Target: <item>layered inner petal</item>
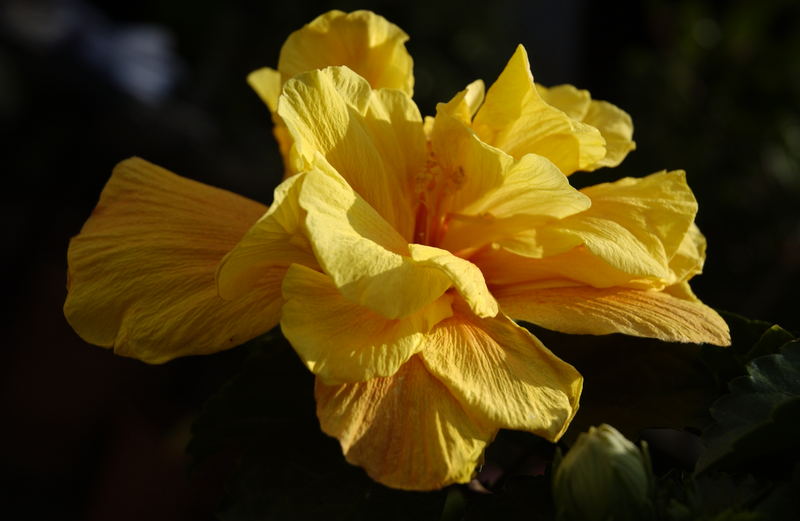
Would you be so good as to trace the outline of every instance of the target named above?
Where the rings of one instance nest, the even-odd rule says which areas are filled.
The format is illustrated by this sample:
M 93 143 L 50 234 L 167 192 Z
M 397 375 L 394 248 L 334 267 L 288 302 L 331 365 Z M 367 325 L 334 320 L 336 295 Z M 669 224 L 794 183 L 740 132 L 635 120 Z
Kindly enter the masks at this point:
M 310 370 L 328 385 L 368 380 L 372 378 L 391 376 L 412 356 L 420 350 L 425 335 L 435 324 L 452 315 L 449 296 L 445 295 L 411 315 L 400 319 L 389 319 L 344 298 L 328 276 L 300 265 L 293 265 L 287 272 L 283 282 L 283 294 L 285 301 L 280 324 L 284 334 Z
M 618 270 L 639 277 L 651 277 L 670 282 L 672 275 L 669 264 L 682 242 L 694 219 L 697 209 L 697 204 L 682 171 L 656 173 L 641 179 L 627 178 L 611 183 L 596 185 L 582 190 L 591 200 L 592 206 L 585 211 L 552 223 L 537 230 L 535 240 L 542 250 L 542 256 L 556 255 L 584 245 L 590 252 Z
M 530 72 L 530 67 L 525 49 L 520 45 L 495 83 L 489 88 L 484 101 L 474 118 L 473 127 L 482 141 L 503 150 L 518 159 L 528 153 L 539 154 L 551 160 L 567 175 L 587 168 L 606 156 L 605 140 L 596 128 L 571 118 L 562 111 L 546 103 L 539 94 Z
M 329 168 L 325 171 L 317 169 L 306 173 L 299 201 L 300 207 L 306 212 L 305 227 L 316 257 L 324 271 L 328 275 L 345 298 L 375 311 L 388 318 L 401 318 L 415 312 L 439 298 L 444 292 L 453 287 L 465 293 L 465 298 L 474 303 L 479 313 L 496 313 L 496 305 L 487 290 L 477 267 L 457 258 L 442 250 L 436 250 L 436 255 L 421 255 L 416 247 L 411 249 L 405 240 L 333 170 Z
M 180 356 L 211 353 L 235 346 L 267 331 L 277 324 L 282 303 L 280 287 L 285 268 L 265 269 L 237 301 L 227 302 L 218 297 L 214 276 L 218 263 L 266 209 L 263 205 L 231 193 L 180 177 L 141 159 L 134 158 L 119 163 L 103 191 L 99 203 L 78 236 L 72 239 L 68 253 L 69 272 L 68 293 L 64 308 L 67 319 L 78 334 L 92 344 L 114 348 L 116 353 L 152 363 L 161 363 Z
M 373 479 L 394 488 L 418 490 L 434 490 L 453 483 L 465 483 L 470 480 L 486 445 L 494 436 L 497 429 L 466 411 L 449 390 L 433 376 L 416 355 L 402 366 L 393 376 L 337 386 L 326 386 L 318 378 L 316 388 L 317 412 L 323 431 L 337 438 L 348 461 L 364 468 Z
M 373 91 L 365 80 L 345 67 L 331 67 L 323 70 L 305 73 L 287 82 L 280 100 L 278 111 L 294 140 L 293 167 L 295 171 L 303 171 L 317 165 L 319 156 L 323 158 L 386 220 L 406 239 L 410 239 L 413 232 L 414 216 L 413 184 L 417 173 L 423 170 L 427 154 L 422 120 L 416 107 L 408 96 L 398 91 Z
M 706 343 L 723 346 L 731 344 L 727 325 L 717 313 L 700 302 L 674 296 L 667 292 L 621 288 L 593 288 L 584 286 L 547 288 L 526 288 L 523 284 L 494 290 L 503 311 L 516 320 L 524 320 L 552 330 L 573 334 L 599 334 L 620 333 L 677 342 Z
M 557 358 L 526 330 L 518 326 L 502 314 L 493 318 L 481 319 L 467 312 L 458 310 L 454 316 L 442 322 L 428 335 L 425 346 L 420 355 L 429 371 L 445 384 L 448 388 L 469 411 L 500 427 L 528 431 L 552 441 L 557 441 L 565 431 L 577 410 L 583 379 L 573 367 Z
M 494 242 L 499 243 L 536 229 L 556 219 L 561 219 L 588 209 L 591 203 L 589 198 L 569 185 L 566 177 L 548 159 L 529 153 L 504 171 L 501 184 L 487 191 L 469 205 L 450 215 L 448 229 L 441 243 L 441 247 L 454 251 L 466 252 Z
M 375 88 L 389 88 L 401 90 L 410 96 L 414 93 L 413 62 L 404 44 L 409 38 L 401 29 L 384 18 L 369 11 L 361 10 L 349 13 L 333 10 L 318 17 L 307 25 L 291 34 L 281 49 L 278 68 L 285 81 L 301 73 L 330 66 L 345 65 L 367 80 Z

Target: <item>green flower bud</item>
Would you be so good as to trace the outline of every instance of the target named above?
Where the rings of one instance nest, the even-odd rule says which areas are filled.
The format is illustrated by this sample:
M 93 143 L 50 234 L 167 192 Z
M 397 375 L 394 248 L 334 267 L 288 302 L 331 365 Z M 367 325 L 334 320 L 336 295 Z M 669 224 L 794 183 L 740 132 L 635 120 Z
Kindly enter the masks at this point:
M 556 461 L 554 466 L 553 493 L 559 521 L 640 521 L 652 516 L 651 492 L 652 488 L 652 474 L 647 447 L 643 441 L 641 450 L 610 425 L 604 424 L 598 427 L 591 427 L 589 431 L 580 435 L 574 445 L 560 461 Z

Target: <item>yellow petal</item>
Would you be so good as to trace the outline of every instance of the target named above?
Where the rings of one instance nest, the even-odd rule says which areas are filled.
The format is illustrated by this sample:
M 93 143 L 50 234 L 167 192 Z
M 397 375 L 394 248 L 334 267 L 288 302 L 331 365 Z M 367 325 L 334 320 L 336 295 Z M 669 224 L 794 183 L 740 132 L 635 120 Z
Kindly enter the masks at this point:
M 285 80 L 307 71 L 338 65 L 345 65 L 367 80 L 375 88 L 389 88 L 402 90 L 410 96 L 413 94 L 413 62 L 404 45 L 409 38 L 402 30 L 382 17 L 371 12 L 362 10 L 349 13 L 334 10 L 320 16 L 299 30 L 292 33 L 281 49 L 278 68 Z
M 592 101 L 590 93 L 586 90 L 578 89 L 571 85 L 565 84 L 552 87 L 545 87 L 539 84 L 536 84 L 537 91 L 543 100 L 548 104 L 562 111 L 571 118 L 578 121 L 583 121 L 588 112 Z
M 276 112 L 278 99 L 282 89 L 282 79 L 279 72 L 270 68 L 263 68 L 252 72 L 247 76 L 247 81 L 269 108 L 273 122 L 273 134 L 277 141 L 284 164 L 285 177 L 298 173 L 292 168 L 291 155 L 293 140 L 281 118 Z
M 706 240 L 695 223 L 692 223 L 688 231 L 681 242 L 677 250 L 671 259 L 669 265 L 675 281 L 683 281 L 688 280 L 694 276 L 701 273 L 705 259 L 706 245 Z
M 363 467 L 372 478 L 390 487 L 414 490 L 434 490 L 453 483 L 466 483 L 471 479 L 486 445 L 495 435 L 496 429 L 467 412 L 444 385 L 432 376 L 417 357 L 413 357 L 393 376 L 337 386 L 326 386 L 318 379 L 316 387 L 317 411 L 322 430 L 339 440 L 346 458 L 350 463 Z
M 483 102 L 485 95 L 485 86 L 483 81 L 479 79 L 472 82 L 466 88 L 455 95 L 449 102 L 437 105 L 437 112 L 443 112 L 455 117 L 464 124 L 469 126 L 474 116 Z
M 343 298 L 328 276 L 300 265 L 293 265 L 287 272 L 283 282 L 283 296 L 286 301 L 282 309 L 281 327 L 284 334 L 303 360 L 307 367 L 329 385 L 367 380 L 372 378 L 391 376 L 412 356 L 420 350 L 425 335 L 435 324 L 451 315 L 450 297 L 446 295 L 408 317 L 392 320 Z
M 543 249 L 545 255 L 554 255 L 583 244 L 592 253 L 616 269 L 638 277 L 652 277 L 667 281 L 673 277 L 668 263 L 679 247 L 693 220 L 697 210 L 697 204 L 682 171 L 657 173 L 640 179 L 628 178 L 583 189 L 583 193 L 591 198 L 592 206 L 586 211 L 552 223 L 537 231 L 537 240 Z
M 384 220 L 333 170 L 314 170 L 306 173 L 299 201 L 300 207 L 306 211 L 306 230 L 316 256 L 325 273 L 330 276 L 345 298 L 375 311 L 388 318 L 395 319 L 410 315 L 436 300 L 451 287 L 456 286 L 476 306 L 477 312 L 486 313 L 496 312 L 496 305 L 488 292 L 476 267 L 442 250 L 419 248 L 409 249 L 408 243 Z
M 302 264 L 313 268 L 318 266 L 311 247 L 306 238 L 303 226 L 305 211 L 299 207 L 299 193 L 304 181 L 304 175 L 290 177 L 275 189 L 273 203 L 269 210 L 255 222 L 236 245 L 225 256 L 220 263 L 216 273 L 216 278 L 219 294 L 224 299 L 233 300 L 249 292 L 251 287 L 262 277 L 264 272 L 275 267 L 288 268 L 292 263 Z
M 629 152 L 636 148 L 636 143 L 632 140 L 633 132 L 633 125 L 631 117 L 625 112 L 612 104 L 604 101 L 593 100 L 583 122 L 599 130 L 605 140 L 606 156 L 586 168 L 588 170 L 593 170 L 600 167 L 613 167 L 618 165 L 622 162 Z
M 415 105 L 406 95 L 398 91 L 373 91 L 365 80 L 345 67 L 332 67 L 323 70 L 305 73 L 287 82 L 280 100 L 278 111 L 294 140 L 297 164 L 293 165 L 295 171 L 304 171 L 314 166 L 320 155 L 342 175 L 352 187 L 396 229 L 407 239 L 413 234 L 412 196 L 413 180 L 424 165 L 426 158 L 425 138 L 421 118 Z
M 481 317 L 494 317 L 498 312 L 497 304 L 487 287 L 482 274 L 477 266 L 468 261 L 455 256 L 446 250 L 418 244 L 413 244 L 409 246 L 412 259 L 416 261 L 419 266 L 432 266 L 440 269 L 447 274 L 454 285 L 473 313 Z
M 277 324 L 282 302 L 280 287 L 284 269 L 267 269 L 239 300 L 227 303 L 218 297 L 214 277 L 216 265 L 266 209 L 262 205 L 231 193 L 183 178 L 138 158 L 120 162 L 103 191 L 99 203 L 79 234 L 71 241 L 68 254 L 69 270 L 69 292 L 63 309 L 68 321 L 80 336 L 92 344 L 114 348 L 116 353 L 153 363 L 161 363 L 180 356 L 211 353 L 235 346 L 267 331 Z
M 446 195 L 447 201 L 438 203 L 437 213 L 457 212 L 481 197 L 486 193 L 502 185 L 505 171 L 513 164 L 513 158 L 504 152 L 482 142 L 468 126 L 456 115 L 449 112 L 452 108 L 440 103 L 431 136 L 431 146 L 437 167 L 432 181 L 443 186 L 437 188 Z M 462 108 L 466 109 L 463 103 Z
M 599 131 L 593 127 L 577 121 L 542 100 L 533 81 L 525 48 L 520 45 L 495 83 L 489 88 L 484 102 L 474 118 L 473 126 L 479 137 L 485 142 L 501 149 L 518 159 L 527 153 L 535 153 L 546 157 L 555 163 L 561 171 L 568 175 L 577 170 L 582 170 L 603 158 L 606 153 L 604 140 Z
M 479 267 L 490 287 L 494 289 L 500 286 L 520 284 L 524 283 L 531 287 L 544 287 L 582 285 L 589 285 L 595 287 L 608 287 L 619 286 L 640 289 L 661 289 L 669 282 L 658 279 L 635 276 L 615 268 L 581 246 L 560 254 L 539 258 L 535 258 L 514 253 L 513 249 L 524 250 L 531 254 L 541 254 L 541 250 L 536 251 L 530 244 L 523 243 L 517 244 L 503 240 L 503 248 L 485 248 L 469 258 Z
M 247 78 L 248 83 L 256 92 L 269 108 L 270 112 L 274 113 L 277 109 L 278 98 L 280 94 L 282 86 L 282 80 L 279 72 L 270 68 L 262 68 L 250 73 Z
M 465 250 L 470 247 L 477 248 L 486 244 L 500 241 L 505 237 L 513 237 L 517 234 L 544 224 L 554 219 L 560 219 L 585 210 L 590 206 L 590 199 L 570 186 L 567 179 L 555 165 L 544 157 L 528 154 L 517 161 L 502 173 L 501 184 L 489 190 L 450 218 L 448 230 L 441 244 L 443 248 L 453 251 Z
M 429 335 L 425 348 L 420 355 L 429 371 L 445 384 L 457 399 L 470 411 L 498 427 L 530 431 L 551 441 L 559 440 L 577 411 L 583 378 L 573 367 L 557 358 L 526 330 L 518 326 L 503 315 L 494 318 L 482 319 L 458 311 L 455 316 L 440 323 Z
M 573 120 L 587 124 L 597 129 L 605 140 L 606 154 L 595 162 L 581 168 L 589 171 L 606 166 L 610 167 L 619 165 L 631 150 L 635 150 L 635 144 L 632 139 L 633 131 L 633 124 L 629 115 L 617 107 L 605 101 L 592 100 L 588 91 L 577 89 L 570 85 L 563 85 L 547 88 L 537 85 L 537 90 L 544 101 L 567 114 Z
M 731 344 L 727 325 L 715 311 L 699 302 L 691 302 L 663 292 L 613 288 L 568 287 L 531 290 L 520 285 L 496 290 L 495 294 L 503 310 L 516 320 L 524 320 L 552 330 L 573 334 L 599 334 L 620 333 L 677 342 L 707 343 L 724 346 Z

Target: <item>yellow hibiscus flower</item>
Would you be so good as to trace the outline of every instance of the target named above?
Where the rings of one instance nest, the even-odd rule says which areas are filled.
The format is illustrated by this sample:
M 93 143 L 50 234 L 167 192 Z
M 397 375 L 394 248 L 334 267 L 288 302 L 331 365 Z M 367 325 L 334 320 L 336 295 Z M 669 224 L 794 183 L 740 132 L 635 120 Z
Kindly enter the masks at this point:
M 727 325 L 692 294 L 687 281 L 702 268 L 705 241 L 693 223 L 697 205 L 680 171 L 574 190 L 564 174 L 618 164 L 632 147 L 630 118 L 622 111 L 569 86 L 545 89 L 534 84 L 521 46 L 484 98 L 482 83 L 473 83 L 425 122 L 410 97 L 413 79 L 403 31 L 365 10 L 347 14 L 333 10 L 292 35 L 282 49 L 278 71 L 258 70 L 249 79 L 272 110 L 288 176 L 277 188 L 271 207 L 172 174 L 139 158 L 118 164 L 95 210 L 69 248 L 69 291 L 64 311 L 71 325 L 87 341 L 151 363 L 231 348 L 279 325 L 307 367 L 316 375 L 317 412 L 323 431 L 339 439 L 346 458 L 389 487 L 430 490 L 470 479 L 484 449 L 500 428 L 524 430 L 557 441 L 577 411 L 582 377 L 511 319 L 525 320 L 560 331 L 597 334 L 617 332 L 676 341 L 728 344 Z

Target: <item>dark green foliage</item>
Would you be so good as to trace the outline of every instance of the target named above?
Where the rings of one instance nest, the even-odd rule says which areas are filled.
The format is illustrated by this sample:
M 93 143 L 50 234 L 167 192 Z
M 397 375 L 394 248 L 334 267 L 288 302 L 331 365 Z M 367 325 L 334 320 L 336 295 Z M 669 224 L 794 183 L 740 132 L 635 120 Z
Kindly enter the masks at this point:
M 720 398 L 711 406 L 711 414 L 717 423 L 704 435 L 708 448 L 698 462 L 697 471 L 702 472 L 713 469 L 732 470 L 750 469 L 774 471 L 797 461 L 800 436 L 800 344 L 796 339 L 781 346 L 780 353 L 758 357 L 747 365 L 748 375 L 735 378 L 730 384 L 731 393 Z M 771 328 L 765 335 L 777 335 Z

